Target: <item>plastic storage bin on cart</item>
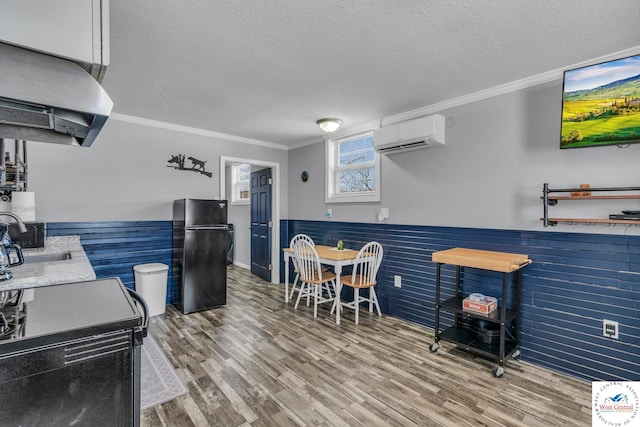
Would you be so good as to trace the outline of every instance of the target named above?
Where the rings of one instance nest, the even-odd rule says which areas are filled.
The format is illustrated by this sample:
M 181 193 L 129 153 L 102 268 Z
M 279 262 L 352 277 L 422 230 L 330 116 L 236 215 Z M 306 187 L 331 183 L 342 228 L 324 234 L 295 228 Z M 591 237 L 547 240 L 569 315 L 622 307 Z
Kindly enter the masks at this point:
M 168 275 L 168 265 L 160 263 L 151 263 L 133 266 L 135 278 L 135 289 L 138 294 L 141 295 L 147 304 L 149 311 L 149 316 L 156 316 L 164 313 L 166 309 L 167 281 Z

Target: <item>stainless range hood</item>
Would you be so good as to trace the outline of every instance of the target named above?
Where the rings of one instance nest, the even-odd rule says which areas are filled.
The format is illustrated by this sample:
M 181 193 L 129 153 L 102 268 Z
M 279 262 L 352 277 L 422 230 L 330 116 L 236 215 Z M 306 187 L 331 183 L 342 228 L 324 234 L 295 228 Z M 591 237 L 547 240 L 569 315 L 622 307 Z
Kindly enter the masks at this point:
M 0 42 L 0 138 L 54 143 L 87 147 L 93 143 L 106 122 L 113 107 L 113 102 L 98 82 L 77 64 L 71 61 L 6 44 Z

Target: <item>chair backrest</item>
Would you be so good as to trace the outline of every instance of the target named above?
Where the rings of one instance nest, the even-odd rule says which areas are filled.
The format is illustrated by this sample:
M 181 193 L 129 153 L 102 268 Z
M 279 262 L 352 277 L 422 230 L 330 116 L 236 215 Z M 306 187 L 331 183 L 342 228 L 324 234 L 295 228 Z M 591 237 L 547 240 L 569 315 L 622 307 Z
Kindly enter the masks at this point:
M 314 242 L 308 235 L 304 234 L 296 234 L 291 240 L 289 246 L 289 248 L 293 248 L 294 245 L 296 241 L 300 240 L 304 240 L 309 242 L 312 246 L 316 246 Z M 294 256 L 293 261 L 293 266 L 295 270 L 298 270 L 297 263 L 297 262 Z
M 317 279 L 322 279 L 322 274 L 320 260 L 314 245 L 306 239 L 298 239 L 292 246 L 293 251 L 294 251 L 298 274 L 300 275 L 301 280 L 306 281 Z
M 355 282 L 357 280 L 360 285 L 367 283 L 375 283 L 377 273 L 382 261 L 383 253 L 383 249 L 380 243 L 374 241 L 368 243 L 361 248 L 354 263 L 352 278 Z
M 301 239 L 310 242 L 312 246 L 315 246 L 315 244 L 313 240 L 308 235 L 304 234 L 297 234 L 292 238 L 290 242 L 289 247 L 293 247 L 293 245 L 296 241 Z

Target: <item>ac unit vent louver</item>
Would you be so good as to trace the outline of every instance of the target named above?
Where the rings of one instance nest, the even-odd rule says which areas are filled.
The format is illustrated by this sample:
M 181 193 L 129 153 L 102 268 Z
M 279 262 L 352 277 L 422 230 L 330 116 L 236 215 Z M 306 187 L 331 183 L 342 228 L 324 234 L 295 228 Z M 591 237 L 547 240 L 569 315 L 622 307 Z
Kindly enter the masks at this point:
M 385 154 L 391 154 L 423 148 L 444 145 L 445 141 L 445 118 L 441 115 L 436 114 L 419 118 L 386 126 L 374 131 L 374 148 L 377 152 Z

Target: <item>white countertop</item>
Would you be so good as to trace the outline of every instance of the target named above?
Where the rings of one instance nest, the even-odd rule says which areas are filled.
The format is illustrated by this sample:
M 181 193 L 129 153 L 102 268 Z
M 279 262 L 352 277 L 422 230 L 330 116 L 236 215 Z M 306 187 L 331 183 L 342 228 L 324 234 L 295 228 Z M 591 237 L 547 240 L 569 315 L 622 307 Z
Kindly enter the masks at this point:
M 45 249 L 24 249 L 23 254 L 26 261 L 31 256 L 38 256 L 60 254 L 68 252 L 71 254 L 71 259 L 45 262 L 38 262 L 28 263 L 18 266 L 9 268 L 13 275 L 12 279 L 0 282 L 0 291 L 38 287 L 96 279 L 95 273 L 81 245 L 79 236 L 53 236 L 45 238 Z

